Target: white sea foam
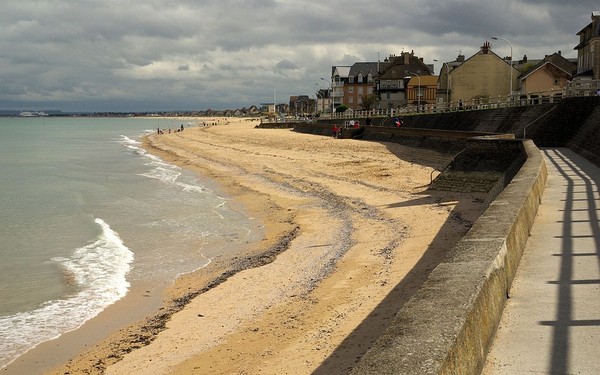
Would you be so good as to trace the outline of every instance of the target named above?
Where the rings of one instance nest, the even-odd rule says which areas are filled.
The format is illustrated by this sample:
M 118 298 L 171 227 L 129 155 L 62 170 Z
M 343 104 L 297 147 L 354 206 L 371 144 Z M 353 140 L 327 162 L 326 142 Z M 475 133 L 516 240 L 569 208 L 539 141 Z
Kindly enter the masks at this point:
M 122 137 L 121 141 L 124 146 L 135 151 L 141 156 L 146 157 L 149 161 L 145 165 L 153 168 L 148 172 L 140 174 L 142 176 L 159 180 L 165 183 L 173 184 L 180 187 L 187 192 L 196 192 L 200 193 L 204 192 L 204 188 L 199 185 L 185 183 L 177 180 L 182 173 L 182 169 L 180 167 L 167 163 L 160 158 L 154 155 L 149 153 L 139 146 L 142 142 L 135 141 L 125 136 L 120 136 Z
M 122 135 L 120 141 L 123 145 L 125 147 L 135 151 L 139 155 L 147 159 L 149 161 L 144 164 L 150 167 L 150 171 L 139 175 L 149 178 L 159 180 L 166 183 L 176 183 L 177 178 L 181 175 L 181 168 L 164 162 L 163 160 L 156 156 L 146 152 L 143 148 L 139 146 L 142 143 L 134 140 Z
M 123 243 L 116 232 L 112 228 L 100 218 L 94 220 L 102 230 L 94 242 L 75 250 L 70 258 L 55 258 L 51 260 L 62 266 L 67 274 L 72 276 L 79 292 L 61 299 L 49 301 L 32 311 L 18 313 L 10 316 L 0 317 L 0 368 L 6 365 L 23 353 L 43 342 L 55 338 L 68 331 L 74 330 L 98 314 L 109 305 L 124 297 L 129 287 L 126 276 L 130 270 L 134 255 Z

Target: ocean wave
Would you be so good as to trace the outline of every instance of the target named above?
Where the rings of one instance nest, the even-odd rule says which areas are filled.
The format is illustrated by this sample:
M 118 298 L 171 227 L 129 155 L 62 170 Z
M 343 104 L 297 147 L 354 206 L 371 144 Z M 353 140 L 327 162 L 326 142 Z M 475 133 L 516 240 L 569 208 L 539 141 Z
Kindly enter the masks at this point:
M 60 265 L 70 277 L 70 281 L 77 286 L 78 292 L 63 299 L 49 301 L 32 311 L 18 313 L 10 316 L 0 317 L 0 368 L 5 366 L 17 357 L 43 342 L 57 337 L 64 333 L 78 328 L 88 320 L 94 317 L 107 307 L 126 295 L 130 285 L 126 278 L 130 270 L 134 255 L 124 244 L 117 233 L 102 219 L 96 218 L 95 222 L 102 230 L 94 242 L 76 249 L 70 258 L 53 258 L 52 261 Z
M 140 141 L 134 140 L 124 135 L 121 135 L 120 138 L 120 142 L 124 143 L 122 144 L 140 145 L 141 143 Z

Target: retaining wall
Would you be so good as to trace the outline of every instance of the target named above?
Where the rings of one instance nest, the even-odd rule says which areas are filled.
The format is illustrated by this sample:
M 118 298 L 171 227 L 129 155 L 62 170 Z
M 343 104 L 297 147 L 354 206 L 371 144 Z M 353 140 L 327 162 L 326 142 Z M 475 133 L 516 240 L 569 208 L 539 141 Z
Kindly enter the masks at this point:
M 404 128 L 483 132 L 492 133 L 512 134 L 517 138 L 523 138 L 532 139 L 538 147 L 568 147 L 600 167 L 600 96 L 566 98 L 558 102 L 529 106 L 467 111 L 462 111 L 404 116 Z M 389 118 L 373 118 L 372 124 L 387 127 L 394 127 L 393 120 Z M 322 120 L 322 124 L 331 124 L 331 120 Z M 361 124 L 365 123 L 364 119 L 358 118 Z
M 452 161 L 431 184 L 430 189 L 435 190 L 463 192 L 480 192 L 487 193 L 486 206 L 493 201 L 510 182 L 528 158 L 521 141 L 499 138 L 477 137 L 467 140 L 467 147 L 455 157 Z
M 363 357 L 351 373 L 352 375 L 375 374 L 476 374 L 480 373 L 500 319 L 507 296 L 541 200 L 547 174 L 543 159 L 539 151 L 531 141 L 523 141 L 522 146 L 527 159 L 516 175 L 508 185 L 497 197 L 462 240 L 452 249 L 446 260 L 435 268 L 419 291 L 403 306 L 386 332 Z
M 511 135 L 500 135 L 492 133 L 473 131 L 462 131 L 431 129 L 397 128 L 373 126 L 362 126 L 359 128 L 342 129 L 341 138 L 351 138 L 371 141 L 388 142 L 398 143 L 409 146 L 432 149 L 447 153 L 457 153 L 468 146 L 467 140 L 474 137 L 492 136 L 496 138 L 515 138 Z M 317 135 L 332 136 L 332 125 L 319 123 L 296 123 L 293 130 L 297 132 Z

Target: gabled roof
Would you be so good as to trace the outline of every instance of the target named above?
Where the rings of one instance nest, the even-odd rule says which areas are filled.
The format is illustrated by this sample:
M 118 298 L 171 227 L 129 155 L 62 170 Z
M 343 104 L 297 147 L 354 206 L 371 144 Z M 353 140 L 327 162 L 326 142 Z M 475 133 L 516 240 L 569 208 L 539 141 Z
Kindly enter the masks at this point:
M 342 78 L 347 78 L 349 75 L 351 66 L 333 66 L 332 69 L 332 76 L 338 75 Z
M 494 56 L 499 60 L 510 66 L 510 61 L 507 61 L 498 55 L 489 48 L 486 52 L 482 51 L 484 50 L 482 49 L 465 60 L 462 63 L 451 70 L 451 74 L 456 70 L 461 68 L 468 62 L 476 56 L 486 54 Z M 518 70 L 513 63 L 513 69 Z
M 526 74 L 521 77 L 521 79 L 525 79 L 529 76 L 543 67 L 549 64 L 555 67 L 570 77 L 577 68 L 577 65 L 571 62 L 557 53 L 551 54 L 553 55 L 548 55 L 541 61 L 533 67 Z

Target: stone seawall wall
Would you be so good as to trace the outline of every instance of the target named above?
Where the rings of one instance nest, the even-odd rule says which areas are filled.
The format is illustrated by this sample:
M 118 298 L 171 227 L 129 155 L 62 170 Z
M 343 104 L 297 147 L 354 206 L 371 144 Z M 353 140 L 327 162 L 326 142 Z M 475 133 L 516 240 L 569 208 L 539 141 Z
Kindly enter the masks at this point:
M 528 159 L 507 187 L 501 192 L 462 240 L 452 249 L 446 260 L 435 268 L 419 291 L 403 306 L 388 329 L 362 358 L 350 375 L 378 374 L 479 374 L 483 366 L 487 352 L 495 334 L 507 296 L 541 200 L 547 174 L 543 159 L 539 151 L 531 141 L 523 141 L 523 151 Z

